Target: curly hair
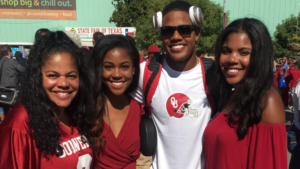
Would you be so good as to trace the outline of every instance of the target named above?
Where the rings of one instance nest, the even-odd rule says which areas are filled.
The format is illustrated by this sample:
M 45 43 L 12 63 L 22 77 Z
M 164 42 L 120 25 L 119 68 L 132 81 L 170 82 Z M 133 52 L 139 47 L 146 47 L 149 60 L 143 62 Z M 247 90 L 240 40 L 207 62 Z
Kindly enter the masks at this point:
M 93 138 L 94 136 L 95 143 L 99 150 L 103 148 L 105 144 L 105 138 L 101 136 L 103 129 L 104 122 L 103 118 L 105 114 L 106 108 L 106 99 L 103 89 L 102 77 L 103 67 L 103 61 L 106 53 L 115 48 L 121 48 L 126 49 L 128 53 L 132 60 L 135 71 L 132 82 L 128 88 L 125 92 L 129 93 L 136 89 L 138 85 L 139 79 L 140 70 L 139 63 L 139 54 L 133 43 L 123 35 L 108 35 L 103 37 L 100 41 L 97 42 L 92 55 L 93 74 L 95 95 L 94 94 L 94 99 L 97 102 L 96 107 L 94 126 L 91 131 Z
M 48 36 L 49 35 L 51 31 L 50 30 L 45 28 L 40 28 L 42 29 L 37 30 L 35 34 L 35 38 L 34 36 L 35 40 L 35 42 L 36 42 L 42 38 Z
M 43 87 L 43 78 L 41 68 L 53 55 L 61 53 L 69 53 L 73 58 L 79 71 L 79 89 L 78 93 L 69 106 L 65 110 L 68 115 L 81 135 L 84 135 L 87 139 L 92 148 L 94 147 L 89 132 L 91 125 L 91 121 L 93 114 L 93 110 L 92 85 L 86 68 L 83 59 L 83 57 L 77 45 L 62 31 L 55 32 L 50 32 L 49 36 L 43 37 L 34 44 L 30 52 L 26 69 L 24 73 L 25 78 L 22 87 L 21 100 L 29 116 L 29 125 L 32 129 L 35 142 L 39 151 L 43 152 L 46 156 L 55 154 L 58 155 L 63 152 L 59 142 L 60 136 L 60 128 L 58 123 L 54 118 L 54 112 L 58 112 L 58 108 L 55 103 L 50 100 Z M 57 149 L 59 153 L 57 153 Z
M 249 127 L 259 123 L 261 121 L 262 115 L 266 102 L 267 91 L 272 87 L 273 81 L 273 50 L 271 38 L 265 25 L 260 20 L 249 18 L 245 18 L 236 20 L 229 24 L 223 32 L 219 36 L 216 44 L 215 53 L 215 59 L 216 63 L 214 69 L 215 70 L 207 85 L 210 87 L 210 93 L 216 97 L 220 96 L 220 87 L 221 87 L 228 91 L 232 91 L 233 86 L 229 85 L 226 81 L 219 64 L 221 54 L 223 50 L 223 45 L 229 35 L 233 33 L 246 33 L 251 41 L 252 49 L 249 66 L 244 78 L 239 83 L 239 87 L 234 89 L 234 91 L 229 98 L 230 99 L 228 105 L 232 110 L 229 114 L 228 124 L 232 126 L 237 125 L 236 133 L 239 139 L 243 139 L 247 134 Z

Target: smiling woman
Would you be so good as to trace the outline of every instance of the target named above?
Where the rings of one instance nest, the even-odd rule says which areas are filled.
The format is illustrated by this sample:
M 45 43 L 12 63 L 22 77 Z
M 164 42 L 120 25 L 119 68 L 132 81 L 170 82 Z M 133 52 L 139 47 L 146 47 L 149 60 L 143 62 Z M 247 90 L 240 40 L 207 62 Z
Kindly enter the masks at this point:
M 232 22 L 219 36 L 216 45 L 216 57 L 215 72 L 209 83 L 210 90 L 210 94 L 216 97 L 222 97 L 227 94 L 228 96 L 220 112 L 216 114 L 214 119 L 208 124 L 204 132 L 205 164 L 207 169 L 248 169 L 254 169 L 258 168 L 271 169 L 287 169 L 286 131 L 285 126 L 285 114 L 281 98 L 277 92 L 273 87 L 273 50 L 271 38 L 267 29 L 261 21 L 249 18 L 244 18 Z
M 136 161 L 140 154 L 139 124 L 141 120 L 141 106 L 127 94 L 132 91 L 137 87 L 139 78 L 139 54 L 133 43 L 122 35 L 109 35 L 100 40 L 96 45 L 93 52 L 94 82 L 95 94 L 95 98 L 97 101 L 95 122 L 92 132 L 95 139 L 95 143 L 99 150 L 95 157 L 95 161 L 94 168 L 117 168 L 136 169 Z
M 220 57 L 220 65 L 223 73 L 228 84 L 232 85 L 236 88 L 239 83 L 244 77 L 248 69 L 250 61 L 250 57 L 252 49 L 251 41 L 246 33 L 242 32 L 238 33 L 233 33 L 229 35 L 223 45 L 223 50 Z
M 78 93 L 79 85 L 79 80 L 78 71 L 73 59 L 70 53 L 57 53 L 50 58 L 42 67 L 41 69 L 43 76 L 43 85 L 46 92 L 48 96 L 58 107 L 61 111 L 70 105 L 72 101 Z
M 18 104 L 8 113 L 7 117 L 0 125 L 0 136 L 6 139 L 0 139 L 0 144 L 4 146 L 0 150 L 0 166 L 4 168 L 22 168 L 26 169 L 49 168 L 65 169 L 68 168 L 83 168 L 90 169 L 93 155 L 92 151 L 93 143 L 88 132 L 91 126 L 91 119 L 93 111 L 93 102 L 91 94 L 92 85 L 85 67 L 81 53 L 77 45 L 72 42 L 67 35 L 60 31 L 55 32 L 50 32 L 48 37 L 43 37 L 37 41 L 31 50 L 27 64 L 24 82 L 22 86 L 22 102 Z
M 103 74 L 102 72 L 103 81 L 105 85 L 109 90 L 105 91 L 118 96 L 122 95 L 131 84 L 133 79 L 134 71 L 133 62 L 126 49 L 122 48 L 115 48 L 110 50 L 106 53 L 106 54 L 103 61 Z

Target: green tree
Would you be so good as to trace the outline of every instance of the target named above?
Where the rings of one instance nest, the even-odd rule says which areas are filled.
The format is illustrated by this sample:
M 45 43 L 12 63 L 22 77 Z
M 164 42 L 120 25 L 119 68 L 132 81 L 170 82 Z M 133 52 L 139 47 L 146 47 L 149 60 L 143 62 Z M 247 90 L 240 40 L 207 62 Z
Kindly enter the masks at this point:
M 293 37 L 297 37 L 300 35 L 300 31 L 297 32 L 296 26 L 297 26 L 297 16 L 291 15 L 291 17 L 286 19 L 282 21 L 282 23 L 277 25 L 276 28 L 274 35 L 273 45 L 276 58 L 277 57 L 281 57 L 286 55 L 288 56 L 293 55 L 297 55 L 297 52 L 290 50 L 288 46 Z M 299 15 L 298 17 L 300 17 L 300 13 Z
M 170 0 L 113 0 L 113 5 L 115 6 L 115 10 L 110 18 L 110 22 L 114 22 L 118 27 L 136 27 L 137 31 L 135 38 L 138 44 L 141 49 L 146 49 L 149 45 L 153 44 L 158 45 L 162 50 L 162 40 L 159 33 L 155 32 L 152 25 L 152 17 L 157 11 L 162 11 L 165 6 L 173 0 Z M 213 53 L 214 49 L 214 45 L 218 34 L 222 31 L 223 17 L 223 9 L 220 5 L 210 1 L 211 0 L 185 0 L 193 5 L 198 6 L 203 10 L 204 16 L 204 21 L 203 25 L 201 29 L 201 36 L 197 43 L 196 48 L 205 50 L 209 53 Z

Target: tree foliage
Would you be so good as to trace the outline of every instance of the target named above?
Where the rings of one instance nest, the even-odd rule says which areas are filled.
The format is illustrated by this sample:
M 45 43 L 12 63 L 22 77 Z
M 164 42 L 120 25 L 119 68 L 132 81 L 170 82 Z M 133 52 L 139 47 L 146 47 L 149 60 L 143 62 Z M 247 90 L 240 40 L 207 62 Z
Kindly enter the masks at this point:
M 285 56 L 297 55 L 297 52 L 293 51 L 289 49 L 288 45 L 293 37 L 297 37 L 300 36 L 300 31 L 298 28 L 298 33 L 296 28 L 297 24 L 297 17 L 293 15 L 291 15 L 291 17 L 286 19 L 282 21 L 282 23 L 277 25 L 276 30 L 274 34 L 273 46 L 274 48 L 276 58 L 277 57 L 281 57 L 287 55 Z M 300 27 L 300 22 L 298 26 L 299 27 Z M 300 14 L 297 16 L 300 17 Z
M 165 6 L 173 0 L 114 0 L 112 1 L 113 5 L 115 6 L 115 10 L 110 18 L 110 22 L 114 22 L 118 27 L 136 27 L 137 32 L 135 38 L 139 47 L 142 49 L 147 49 L 148 46 L 153 44 L 158 45 L 162 50 L 162 41 L 161 37 L 158 33 L 154 31 L 152 24 L 152 17 L 157 11 L 162 11 Z M 197 43 L 196 48 L 205 50 L 209 53 L 213 53 L 214 49 L 214 45 L 218 35 L 222 31 L 223 19 L 223 9 L 220 5 L 210 1 L 211 0 L 185 0 L 193 5 L 201 7 L 204 14 L 204 21 L 203 25 L 201 29 L 201 36 Z

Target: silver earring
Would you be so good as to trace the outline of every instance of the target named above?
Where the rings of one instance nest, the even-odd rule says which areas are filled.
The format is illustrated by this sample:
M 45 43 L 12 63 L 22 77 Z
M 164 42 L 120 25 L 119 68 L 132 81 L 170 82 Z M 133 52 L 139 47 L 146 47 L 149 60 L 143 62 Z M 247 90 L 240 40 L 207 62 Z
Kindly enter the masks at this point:
M 133 72 L 133 76 L 135 73 L 136 72 Z

